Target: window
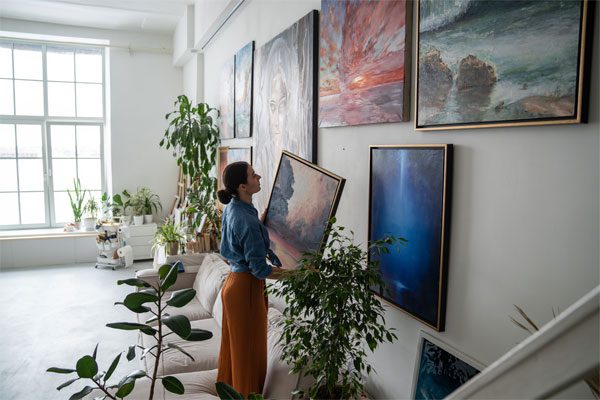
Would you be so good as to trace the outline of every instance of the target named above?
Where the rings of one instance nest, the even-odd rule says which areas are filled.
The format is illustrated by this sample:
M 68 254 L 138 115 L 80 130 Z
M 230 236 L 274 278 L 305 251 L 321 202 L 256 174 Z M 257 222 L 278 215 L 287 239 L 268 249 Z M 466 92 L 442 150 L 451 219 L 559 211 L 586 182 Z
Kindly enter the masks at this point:
M 67 188 L 72 190 L 74 180 L 79 179 L 83 188 L 98 202 L 105 189 L 103 137 L 105 123 L 104 110 L 104 48 L 81 45 L 65 45 L 53 43 L 28 42 L 16 40 L 0 40 L 0 229 L 55 227 L 73 220 Z

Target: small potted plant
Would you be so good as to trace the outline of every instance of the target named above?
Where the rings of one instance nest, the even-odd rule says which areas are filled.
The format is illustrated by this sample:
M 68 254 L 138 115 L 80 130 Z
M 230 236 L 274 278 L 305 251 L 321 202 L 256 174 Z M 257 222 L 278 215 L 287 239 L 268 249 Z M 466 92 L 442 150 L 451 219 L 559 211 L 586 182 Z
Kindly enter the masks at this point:
M 133 225 L 143 225 L 144 221 L 145 206 L 144 201 L 142 194 L 138 191 L 130 197 L 130 206 L 132 210 L 133 216 Z
M 76 229 L 80 229 L 82 215 L 83 215 L 84 208 L 83 204 L 86 196 L 87 190 L 81 188 L 80 180 L 78 178 L 73 180 L 74 186 L 73 193 L 68 188 L 67 190 L 73 214 L 74 220 L 74 225 Z
M 153 213 L 160 211 L 162 211 L 162 207 L 159 196 L 156 194 L 152 193 L 150 189 L 146 187 L 143 187 L 138 190 L 137 194 L 143 204 L 144 208 L 144 223 L 153 223 Z
M 158 227 L 153 240 L 153 250 L 160 246 L 164 246 L 167 255 L 177 255 L 181 244 L 185 241 L 185 228 L 180 225 L 175 223 L 172 218 L 166 218 L 164 224 Z
M 127 190 L 123 190 L 121 194 L 117 193 L 112 197 L 112 202 L 110 203 L 110 207 L 112 211 L 113 219 L 116 222 L 122 222 L 128 225 L 131 221 L 131 215 L 126 214 L 131 208 L 131 196 Z
M 96 223 L 99 210 L 100 210 L 98 205 L 94 198 L 90 198 L 87 202 L 84 207 L 84 214 L 88 216 L 83 219 L 84 227 L 85 231 L 94 231 Z

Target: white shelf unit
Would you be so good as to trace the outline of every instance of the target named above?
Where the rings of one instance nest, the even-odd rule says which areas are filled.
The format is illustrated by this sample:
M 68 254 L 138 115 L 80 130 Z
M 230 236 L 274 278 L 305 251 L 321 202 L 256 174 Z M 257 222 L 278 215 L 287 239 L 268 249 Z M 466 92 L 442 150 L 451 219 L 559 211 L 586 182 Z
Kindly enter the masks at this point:
M 125 244 L 132 246 L 134 260 L 141 260 L 152 259 L 152 243 L 151 243 L 157 229 L 157 223 L 149 223 L 151 224 L 135 225 L 130 225 L 129 228 L 130 237 L 125 240 Z

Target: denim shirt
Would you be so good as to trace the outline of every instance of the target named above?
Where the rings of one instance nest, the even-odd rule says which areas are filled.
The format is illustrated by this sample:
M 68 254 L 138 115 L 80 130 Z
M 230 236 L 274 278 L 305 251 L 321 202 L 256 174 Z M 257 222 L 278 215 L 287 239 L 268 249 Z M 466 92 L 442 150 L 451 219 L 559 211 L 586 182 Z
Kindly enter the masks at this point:
M 220 249 L 221 255 L 229 261 L 232 272 L 251 272 L 257 279 L 265 279 L 272 271 L 272 267 L 266 263 L 266 255 L 270 248 L 270 242 L 268 232 L 258 218 L 258 212 L 254 206 L 234 197 L 225 208 L 222 218 L 222 237 Z

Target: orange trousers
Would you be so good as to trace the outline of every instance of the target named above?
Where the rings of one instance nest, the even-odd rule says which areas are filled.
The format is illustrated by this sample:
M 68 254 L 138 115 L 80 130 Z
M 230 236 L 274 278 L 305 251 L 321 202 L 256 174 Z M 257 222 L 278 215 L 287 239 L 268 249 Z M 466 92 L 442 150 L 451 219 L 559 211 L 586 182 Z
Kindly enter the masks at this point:
M 266 373 L 267 359 L 267 316 L 268 304 L 265 292 L 265 281 L 257 279 L 249 272 L 230 272 L 224 284 L 222 291 L 223 314 L 222 323 L 222 334 L 218 365 L 218 372 L 217 381 L 222 381 L 232 386 L 246 398 L 251 393 L 262 393 Z

